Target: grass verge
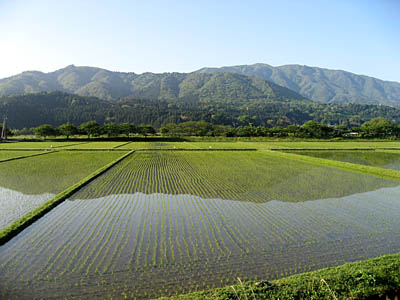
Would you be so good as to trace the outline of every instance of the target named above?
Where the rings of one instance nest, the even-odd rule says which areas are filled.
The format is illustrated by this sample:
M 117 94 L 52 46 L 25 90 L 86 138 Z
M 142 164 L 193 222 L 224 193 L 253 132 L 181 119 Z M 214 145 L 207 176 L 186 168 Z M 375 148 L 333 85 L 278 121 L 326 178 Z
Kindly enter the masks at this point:
M 0 231 L 0 246 L 4 244 L 28 226 L 37 220 L 70 196 L 82 187 L 90 182 L 108 170 L 128 156 L 132 154 L 135 151 L 130 151 L 117 159 L 105 165 L 62 192 L 58 194 L 53 198 L 27 214 L 23 217 L 17 220 L 12 224 L 6 227 Z
M 400 171 L 392 170 L 357 164 L 320 158 L 284 152 L 278 151 L 260 150 L 262 151 L 266 151 L 278 157 L 290 159 L 309 163 L 336 168 L 354 171 L 359 173 L 371 175 L 388 179 L 392 180 L 396 180 L 400 181 Z
M 238 284 L 221 288 L 168 297 L 158 298 L 165 300 L 225 300 L 286 299 L 296 300 L 345 299 L 393 299 L 400 294 L 400 253 L 391 255 L 387 255 L 372 259 L 352 263 L 348 263 L 341 266 L 321 269 L 316 271 L 300 274 L 269 282 L 264 281 L 258 282 L 248 282 L 242 283 L 238 278 Z

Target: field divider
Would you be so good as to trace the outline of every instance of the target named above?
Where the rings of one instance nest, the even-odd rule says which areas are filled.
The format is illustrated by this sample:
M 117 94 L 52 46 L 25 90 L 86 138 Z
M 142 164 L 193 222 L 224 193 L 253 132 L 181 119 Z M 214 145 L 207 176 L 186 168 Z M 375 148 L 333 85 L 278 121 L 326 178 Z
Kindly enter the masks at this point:
M 19 156 L 5 159 L 0 160 L 0 163 L 10 161 L 22 159 L 32 157 L 48 154 L 56 152 L 54 151 L 46 151 L 48 152 L 35 153 L 35 154 Z
M 63 149 L 53 149 L 56 151 L 123 151 L 127 152 L 132 151 L 132 149 L 128 149 L 114 148 L 65 148 Z
M 296 154 L 292 153 L 287 153 L 284 151 L 280 151 L 260 150 L 275 156 L 313 164 L 328 167 L 347 170 L 359 173 L 364 174 L 380 177 L 391 180 L 395 180 L 400 181 L 400 171 L 369 166 L 351 163 L 320 158 L 303 155 Z
M 135 149 L 135 151 L 257 151 L 260 149 L 252 148 L 144 148 L 140 149 Z
M 17 220 L 12 224 L 6 227 L 0 231 L 0 246 L 4 245 L 4 244 L 30 225 L 50 211 L 80 189 L 104 173 L 135 152 L 134 150 L 129 151 L 131 152 L 125 154 L 117 159 L 103 166 L 73 185 L 56 195 L 55 197 L 39 206 L 34 210 Z
M 121 144 L 113 147 L 113 149 L 116 149 L 122 147 L 131 143 L 133 142 L 131 141 L 127 141 L 129 142 L 123 143 Z
M 392 147 L 352 147 L 348 148 L 271 148 L 267 150 L 276 151 L 368 151 L 387 150 L 396 150 L 400 152 L 400 148 Z M 266 150 L 266 148 L 265 148 L 261 150 Z

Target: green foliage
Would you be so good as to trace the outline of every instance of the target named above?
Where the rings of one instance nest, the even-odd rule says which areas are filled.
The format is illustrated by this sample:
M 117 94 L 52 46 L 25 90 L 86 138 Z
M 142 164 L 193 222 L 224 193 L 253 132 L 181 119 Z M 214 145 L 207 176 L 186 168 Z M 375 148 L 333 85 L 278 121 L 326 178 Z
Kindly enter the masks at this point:
M 72 124 L 68 122 L 68 123 L 63 124 L 58 127 L 57 129 L 59 134 L 66 136 L 67 139 L 72 135 L 76 134 L 78 131 L 78 129 Z
M 389 121 L 386 119 L 382 117 L 377 117 L 379 118 L 374 118 L 369 121 L 364 123 L 361 127 L 360 130 L 363 136 L 368 137 L 384 137 L 394 135 L 400 135 L 400 127 L 393 124 Z
M 84 123 L 79 126 L 79 130 L 87 134 L 88 138 L 92 137 L 91 136 L 100 134 L 100 128 L 99 124 L 95 121 L 89 121 L 85 123 Z
M 22 94 L 26 92 L 63 91 L 84 96 L 93 96 L 108 100 L 125 97 L 145 98 L 172 101 L 191 99 L 204 102 L 212 101 L 228 102 L 254 98 L 264 98 L 280 100 L 281 98 L 304 99 L 304 97 L 288 89 L 262 79 L 227 73 L 223 74 L 175 73 L 165 73 L 161 74 L 147 73 L 139 75 L 132 73 L 111 72 L 97 68 L 70 66 L 52 73 L 26 72 L 0 81 L 0 95 Z
M 104 124 L 102 128 L 102 132 L 107 134 L 108 137 L 114 137 L 119 135 L 120 131 L 121 131 L 120 126 L 115 123 L 111 122 L 113 123 L 108 123 Z
M 198 71 L 203 73 L 226 72 L 231 72 L 248 76 L 253 76 L 274 82 L 279 85 L 293 90 L 314 101 L 330 103 L 351 103 L 380 104 L 397 106 L 400 105 L 400 84 L 396 82 L 383 81 L 375 78 L 338 70 L 333 70 L 297 65 L 287 65 L 275 67 L 265 64 L 255 64 L 253 65 L 247 65 L 217 68 L 205 68 Z
M 157 132 L 156 131 L 153 127 L 154 126 L 144 124 L 140 124 L 137 128 L 136 131 L 140 134 L 141 134 L 145 136 L 149 135 L 153 135 Z
M 14 134 L 14 132 L 9 129 L 11 128 L 6 127 L 6 131 L 5 134 L 7 137 L 15 135 Z M 3 127 L 3 124 L 0 123 L 0 135 L 1 135 Z M 1 142 L 1 137 L 0 140 Z
M 43 137 L 45 138 L 49 136 L 54 136 L 56 135 L 56 131 L 55 130 L 51 125 L 47 124 L 43 124 L 43 125 L 38 126 L 34 129 L 35 135 L 39 137 Z
M 135 125 L 131 123 L 127 122 L 128 123 L 123 123 L 119 125 L 120 131 L 121 133 L 126 135 L 127 136 L 128 136 L 137 132 L 137 129 Z
M 223 104 L 217 99 L 210 99 L 205 102 L 200 102 L 196 97 L 189 99 L 165 100 L 138 98 L 126 98 L 110 101 L 102 100 L 97 98 L 80 96 L 57 92 L 46 93 L 17 95 L 0 97 L 0 115 L 7 111 L 9 128 L 26 128 L 24 132 L 30 132 L 29 128 L 47 123 L 56 126 L 69 122 L 76 126 L 89 120 L 94 120 L 99 124 L 114 122 L 118 124 L 129 122 L 136 124 L 151 124 L 155 129 L 169 123 L 177 124 L 189 121 L 205 121 L 214 125 L 247 126 L 282 127 L 286 127 L 290 125 L 301 125 L 310 120 L 326 125 L 343 125 L 347 128 L 359 127 L 365 122 L 376 117 L 384 117 L 392 123 L 400 124 L 400 108 L 376 105 L 347 104 L 343 105 L 317 103 L 306 101 L 295 101 L 259 98 L 240 100 L 231 100 L 225 99 Z

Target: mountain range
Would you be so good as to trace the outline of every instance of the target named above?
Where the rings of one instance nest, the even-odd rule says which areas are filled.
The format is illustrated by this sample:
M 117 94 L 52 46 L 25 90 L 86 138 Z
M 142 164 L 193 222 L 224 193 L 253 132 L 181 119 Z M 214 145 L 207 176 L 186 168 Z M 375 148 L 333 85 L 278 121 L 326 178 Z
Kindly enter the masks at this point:
M 291 90 L 260 78 L 231 73 L 220 72 L 216 73 L 164 73 L 160 74 L 150 73 L 139 74 L 115 72 L 93 67 L 77 67 L 72 65 L 54 72 L 46 73 L 35 71 L 27 71 L 15 76 L 0 80 L 0 95 L 19 94 L 48 91 L 61 91 L 76 94 L 82 96 L 89 96 L 107 100 L 129 97 L 145 99 L 173 101 L 182 100 L 194 100 L 204 102 L 211 101 L 216 102 L 235 102 L 252 99 L 285 100 L 306 100 L 306 98 Z
M 348 103 L 379 104 L 395 106 L 400 106 L 400 83 L 396 82 L 386 81 L 363 75 L 357 75 L 350 72 L 298 65 L 286 65 L 275 67 L 265 64 L 257 63 L 259 64 L 233 66 L 217 68 L 204 68 L 196 71 L 202 73 L 229 72 L 250 76 L 253 76 L 267 80 L 284 87 L 286 87 L 314 101 L 329 103 Z
M 394 106 L 400 106 L 400 83 L 380 80 L 375 78 L 343 71 L 296 65 L 287 65 L 275 67 L 265 64 L 255 64 L 217 68 L 204 68 L 191 73 L 164 73 L 160 74 L 150 73 L 137 74 L 133 73 L 114 72 L 94 67 L 77 67 L 72 65 L 54 72 L 46 73 L 35 71 L 28 71 L 8 78 L 0 79 L 0 95 L 18 94 L 49 91 L 61 91 L 84 96 L 91 96 L 106 100 L 128 97 L 147 99 L 172 101 L 194 99 L 204 102 L 219 102 L 230 103 L 247 101 L 253 99 L 284 100 L 303 100 L 310 99 L 316 102 L 342 104 L 346 103 L 379 104 Z

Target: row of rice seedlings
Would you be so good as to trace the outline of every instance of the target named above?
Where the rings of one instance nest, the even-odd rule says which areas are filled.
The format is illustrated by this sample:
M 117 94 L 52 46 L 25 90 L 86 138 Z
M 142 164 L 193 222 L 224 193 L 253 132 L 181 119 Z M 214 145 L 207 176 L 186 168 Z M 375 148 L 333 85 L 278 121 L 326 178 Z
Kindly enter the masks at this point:
M 90 211 L 88 215 L 84 218 L 80 215 L 74 216 L 77 220 L 81 219 L 85 221 L 83 225 L 77 226 L 68 232 L 68 236 L 62 233 L 58 237 L 53 243 L 60 245 L 55 249 L 51 249 L 51 247 L 47 247 L 47 252 L 43 249 L 43 253 L 48 259 L 43 270 L 37 270 L 36 276 L 38 276 L 40 271 L 44 277 L 46 274 L 51 272 L 57 274 L 61 278 L 67 270 L 75 265 L 75 262 L 82 256 L 81 249 L 88 244 L 83 242 L 92 229 L 99 223 L 94 224 L 94 220 L 99 219 L 101 220 L 104 209 L 108 211 L 111 206 L 118 203 L 115 201 L 106 201 L 106 207 L 102 209 L 99 207 Z M 62 271 L 63 265 L 67 263 L 67 267 Z M 71 246 L 71 244 L 80 245 L 76 248 Z M 62 242 L 55 242 L 62 238 Z
M 327 159 L 346 162 L 371 166 L 392 169 L 396 170 L 400 170 L 400 151 L 384 151 L 379 151 L 298 151 L 292 152 L 296 154 L 309 156 Z
M 268 269 L 275 276 L 283 276 L 304 269 L 292 262 L 302 257 L 315 257 L 315 262 L 311 264 L 311 268 L 335 261 L 335 256 L 342 258 L 363 245 L 363 238 L 367 236 L 367 241 L 376 240 L 376 234 L 365 233 L 361 235 L 363 227 L 352 225 L 351 214 L 337 220 L 345 225 L 347 219 L 349 228 L 355 228 L 352 239 L 343 240 L 337 239 L 330 243 L 325 234 L 334 231 L 326 229 L 339 225 L 332 222 L 333 204 L 322 210 L 305 203 L 303 213 L 306 215 L 300 223 L 301 216 L 293 205 L 277 205 L 277 201 L 264 204 L 210 200 L 205 200 L 195 196 L 167 196 L 158 194 L 146 195 L 138 193 L 134 198 L 118 196 L 86 202 L 96 204 L 97 209 L 101 208 L 102 213 L 85 226 L 79 225 L 80 229 L 95 228 L 83 238 L 77 240 L 73 244 L 82 247 L 70 266 L 63 261 L 69 261 L 72 257 L 64 252 L 65 259 L 57 261 L 44 272 L 36 272 L 41 278 L 64 271 L 65 279 L 71 278 L 71 274 L 87 273 L 89 282 L 94 281 L 93 276 L 101 276 L 100 286 L 106 286 L 104 270 L 120 271 L 125 264 L 127 256 L 131 259 L 130 269 L 125 271 L 136 275 L 147 274 L 149 283 L 162 271 L 174 278 L 177 285 L 195 286 L 198 281 L 190 279 L 195 268 L 199 263 L 203 266 L 197 277 L 208 276 L 213 285 L 223 284 L 226 278 L 239 274 L 251 274 L 260 268 Z M 135 185 L 136 175 L 141 174 L 140 180 L 150 183 L 150 179 L 162 181 L 155 188 L 162 188 L 168 180 L 179 180 L 195 194 L 201 194 L 210 182 L 187 181 L 171 172 L 162 169 L 168 167 L 163 157 L 159 157 L 160 169 L 153 165 L 150 173 L 131 172 L 139 164 L 140 168 L 147 168 L 150 163 L 145 158 L 135 162 L 121 163 L 126 171 L 118 175 L 110 171 L 105 175 L 113 178 L 112 183 L 117 186 L 111 190 L 121 195 L 131 192 Z M 110 250 L 105 250 L 103 245 L 115 244 L 123 239 L 121 226 L 128 226 L 122 221 L 134 215 L 139 216 L 139 220 L 131 225 L 137 231 L 131 231 L 123 248 L 119 246 L 111 249 L 120 253 L 112 256 Z M 320 227 L 325 229 L 313 237 L 314 231 L 307 234 L 303 240 L 297 238 L 315 219 Z M 247 238 L 242 247 L 234 247 L 232 241 L 235 234 L 237 239 Z M 179 171 L 191 169 L 184 164 L 183 170 L 178 156 L 175 162 L 175 167 Z M 162 293 L 169 292 L 168 281 L 161 281 L 160 289 Z M 275 261 L 271 266 L 259 265 L 267 256 Z M 108 185 L 102 185 L 103 176 L 93 182 L 94 187 L 103 186 L 108 189 Z M 125 258 L 107 262 L 109 256 Z M 345 232 L 348 228 L 342 226 L 335 235 Z M 55 251 L 51 244 L 48 249 L 43 249 L 49 254 Z M 373 245 L 368 251 L 375 251 L 379 245 Z M 75 231 L 71 236 L 83 236 Z M 172 255 L 165 257 L 165 253 L 169 250 Z M 71 269 L 73 265 L 85 267 Z M 75 196 L 85 195 L 85 190 Z M 66 244 L 67 249 L 77 249 Z M 382 210 L 383 217 L 389 211 Z M 166 249 L 167 231 L 169 243 Z M 230 223 L 238 226 L 223 226 Z M 314 243 L 307 244 L 311 237 Z M 313 214 L 323 216 L 316 219 Z M 110 204 L 108 209 L 103 208 L 106 204 Z M 395 228 L 389 235 L 397 232 Z M 157 177 L 160 170 L 162 177 Z M 322 245 L 328 244 L 332 249 Z M 131 254 L 126 256 L 127 249 Z M 147 158 L 140 155 L 135 157 Z M 59 255 L 60 250 L 54 252 Z
M 3 269 L 12 272 L 16 277 L 19 273 L 20 275 L 31 274 L 32 270 L 38 271 L 36 264 L 41 264 L 38 262 L 48 257 L 45 255 L 37 257 L 35 263 L 24 263 L 24 260 L 27 260 L 34 255 L 38 253 L 42 253 L 54 244 L 54 241 L 58 238 L 57 231 L 61 227 L 65 226 L 65 220 L 71 220 L 75 215 L 79 217 L 79 213 L 83 211 L 79 206 L 75 206 L 70 210 L 61 214 L 62 209 L 52 210 L 46 217 L 41 219 L 35 223 L 49 230 L 46 232 L 31 231 L 32 227 L 28 228 L 24 234 L 29 237 L 29 243 L 24 243 L 22 247 L 18 247 L 16 251 L 10 252 L 9 254 L 13 253 L 13 256 L 6 261 L 1 265 L 0 274 Z M 66 204 L 63 203 L 59 206 L 61 207 Z M 51 226 L 49 226 L 48 222 L 51 222 Z M 10 242 L 2 247 L 6 247 Z M 21 267 L 18 271 L 17 267 Z M 12 261 L 14 263 L 11 267 Z M 40 245 L 40 248 L 37 246 Z

